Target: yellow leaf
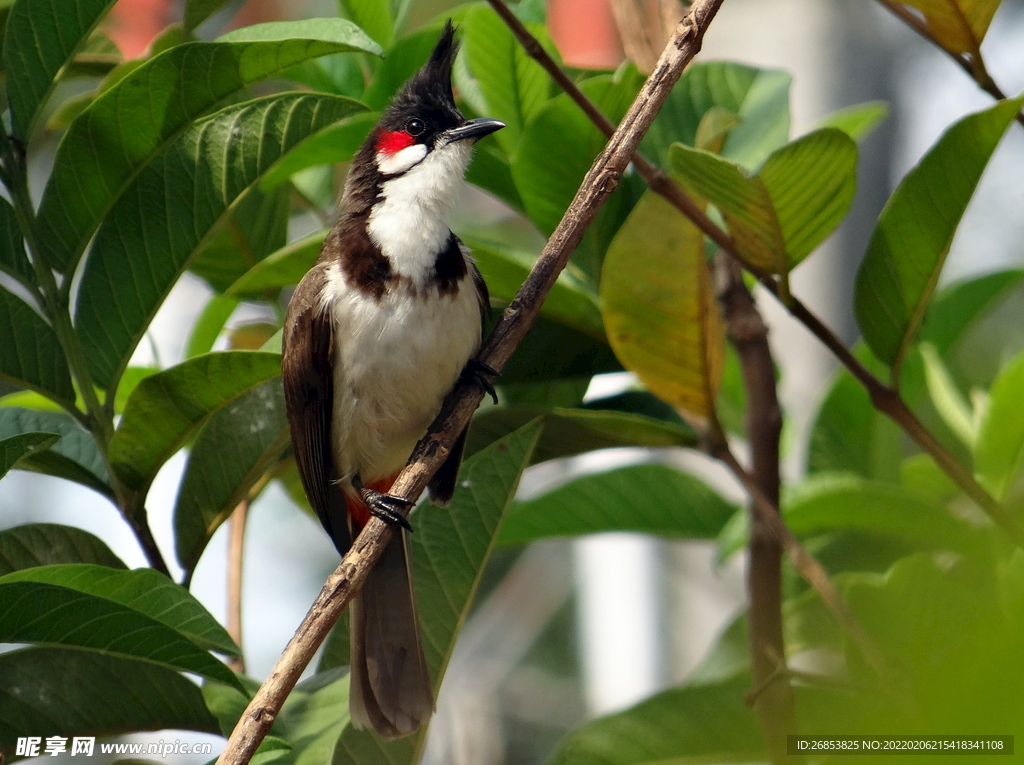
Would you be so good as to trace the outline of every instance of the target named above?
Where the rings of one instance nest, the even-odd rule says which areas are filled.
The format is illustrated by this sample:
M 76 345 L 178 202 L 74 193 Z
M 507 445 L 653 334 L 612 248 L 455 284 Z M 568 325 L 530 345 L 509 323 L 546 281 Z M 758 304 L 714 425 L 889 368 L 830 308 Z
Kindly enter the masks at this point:
M 650 391 L 694 420 L 707 420 L 714 415 L 714 402 L 721 380 L 725 350 L 724 333 L 706 263 L 702 234 L 665 200 L 649 191 L 641 199 L 612 242 L 604 262 L 601 283 L 602 312 L 610 343 L 622 364 L 637 375 Z
M 1000 0 L 904 0 L 904 4 L 919 10 L 924 16 L 929 29 L 938 42 L 947 50 L 958 53 L 977 54 L 993 17 L 1000 4 Z

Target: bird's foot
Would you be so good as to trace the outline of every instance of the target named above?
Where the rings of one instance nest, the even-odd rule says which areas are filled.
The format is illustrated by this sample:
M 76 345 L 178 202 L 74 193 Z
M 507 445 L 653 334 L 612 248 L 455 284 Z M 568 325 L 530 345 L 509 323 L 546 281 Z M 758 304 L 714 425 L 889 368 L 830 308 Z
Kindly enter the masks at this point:
M 485 393 L 491 397 L 494 404 L 498 404 L 498 399 L 495 389 L 488 377 L 495 378 L 501 375 L 499 372 L 475 357 L 471 357 L 466 364 L 462 374 L 466 381 L 483 389 Z
M 403 497 L 374 490 L 366 487 L 359 476 L 353 476 L 352 483 L 369 510 L 370 514 L 391 525 L 397 525 L 411 532 L 413 527 L 401 511 L 411 507 L 416 503 Z

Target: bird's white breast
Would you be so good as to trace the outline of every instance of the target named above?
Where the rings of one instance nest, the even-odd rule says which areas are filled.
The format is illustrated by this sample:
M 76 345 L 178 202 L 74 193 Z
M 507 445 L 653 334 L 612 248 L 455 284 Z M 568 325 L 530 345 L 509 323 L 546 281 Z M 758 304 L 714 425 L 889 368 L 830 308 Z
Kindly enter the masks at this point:
M 417 287 L 422 287 L 432 275 L 437 254 L 446 247 L 450 233 L 447 221 L 461 191 L 464 174 L 472 155 L 471 141 L 460 141 L 433 149 L 423 159 L 399 176 L 384 181 L 381 188 L 382 200 L 375 205 L 368 219 L 368 232 L 371 239 L 390 261 L 393 270 L 413 280 Z
M 333 319 L 335 343 L 334 408 L 332 427 L 333 446 L 336 463 L 346 481 L 358 472 L 366 483 L 399 471 L 441 407 L 444 396 L 451 390 L 469 358 L 478 350 L 481 333 L 479 305 L 475 287 L 468 272 L 455 295 L 440 296 L 433 286 L 414 295 L 402 286 L 386 291 L 380 300 L 349 285 L 338 265 L 327 271 L 327 283 L 322 298 Z

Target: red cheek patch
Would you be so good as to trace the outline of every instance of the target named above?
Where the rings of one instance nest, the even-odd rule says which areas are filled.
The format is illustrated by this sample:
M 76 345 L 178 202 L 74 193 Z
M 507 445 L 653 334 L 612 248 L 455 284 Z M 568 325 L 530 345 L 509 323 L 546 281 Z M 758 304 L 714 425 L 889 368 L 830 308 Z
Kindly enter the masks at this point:
M 383 153 L 390 156 L 413 144 L 414 140 L 412 136 L 403 131 L 381 131 L 378 138 L 376 146 L 378 152 Z

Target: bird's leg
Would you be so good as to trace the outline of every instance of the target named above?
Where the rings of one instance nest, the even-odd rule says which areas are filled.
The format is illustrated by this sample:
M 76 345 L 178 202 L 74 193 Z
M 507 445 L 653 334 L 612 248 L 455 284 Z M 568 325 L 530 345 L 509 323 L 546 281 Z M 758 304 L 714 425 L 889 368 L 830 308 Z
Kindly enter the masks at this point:
M 484 390 L 484 392 L 492 398 L 494 404 L 498 404 L 498 400 L 496 392 L 488 377 L 496 377 L 500 376 L 500 372 L 485 364 L 476 357 L 472 357 L 467 362 L 462 373 L 462 378 L 468 383 L 476 385 Z
M 364 485 L 360 476 L 356 475 L 352 477 L 352 484 L 369 510 L 372 515 L 391 525 L 397 525 L 411 532 L 413 527 L 400 511 L 406 508 L 412 507 L 415 503 L 403 497 L 391 494 L 379 492 L 368 488 Z

